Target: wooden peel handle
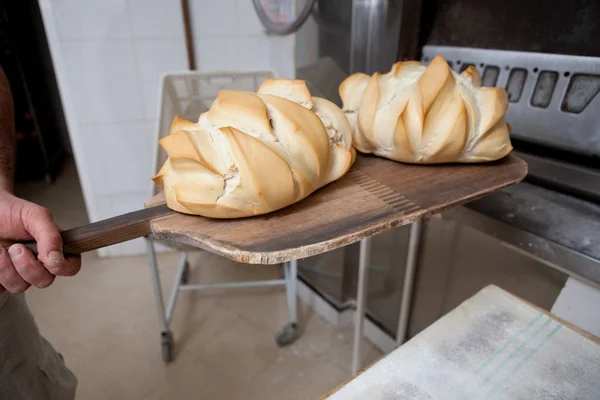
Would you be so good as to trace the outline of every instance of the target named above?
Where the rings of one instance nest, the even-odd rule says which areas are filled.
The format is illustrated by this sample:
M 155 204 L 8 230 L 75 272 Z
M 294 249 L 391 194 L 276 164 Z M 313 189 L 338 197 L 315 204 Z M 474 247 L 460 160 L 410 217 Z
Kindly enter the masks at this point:
M 150 221 L 174 213 L 165 204 L 148 208 L 93 223 L 61 232 L 63 243 L 63 253 L 66 255 L 75 255 L 146 236 L 152 233 L 150 226 Z M 34 242 L 23 243 L 37 255 L 37 248 Z

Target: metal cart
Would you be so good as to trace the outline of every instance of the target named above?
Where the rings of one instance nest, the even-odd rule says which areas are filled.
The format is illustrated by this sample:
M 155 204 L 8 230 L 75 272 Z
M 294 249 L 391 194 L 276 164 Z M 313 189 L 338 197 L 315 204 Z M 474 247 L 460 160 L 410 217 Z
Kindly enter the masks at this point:
M 148 258 L 161 328 L 160 336 L 163 361 L 168 362 L 172 361 L 174 340 L 170 325 L 171 320 L 178 296 L 180 291 L 222 289 L 275 286 L 282 285 L 286 287 L 286 295 L 291 321 L 282 328 L 276 336 L 276 345 L 283 346 L 293 343 L 298 338 L 297 308 L 296 306 L 297 292 L 296 282 L 298 265 L 296 259 L 282 264 L 283 279 L 203 284 L 194 284 L 189 282 L 190 270 L 188 251 L 197 249 L 174 244 L 164 241 L 159 241 L 149 236 L 146 240 L 148 251 Z M 158 147 L 158 140 L 168 134 L 171 122 L 175 115 L 193 121 L 198 119 L 200 113 L 207 111 L 221 89 L 226 89 L 256 92 L 264 79 L 276 76 L 272 71 L 200 73 L 191 71 L 164 74 L 161 80 L 159 100 L 159 108 L 160 112 L 157 129 L 158 136 L 154 143 L 155 160 L 154 171 L 163 164 L 167 156 Z M 180 251 L 180 256 L 176 276 L 168 302 L 165 304 L 160 282 L 155 246 L 157 242 Z

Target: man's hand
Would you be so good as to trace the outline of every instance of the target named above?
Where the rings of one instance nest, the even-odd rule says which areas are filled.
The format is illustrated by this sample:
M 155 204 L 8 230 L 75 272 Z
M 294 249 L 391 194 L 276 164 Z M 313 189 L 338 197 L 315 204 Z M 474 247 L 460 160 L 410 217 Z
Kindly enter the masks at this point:
M 64 257 L 62 251 L 62 240 L 59 233 L 60 229 L 54 222 L 50 213 L 47 209 L 19 198 L 0 188 L 0 294 L 6 290 L 13 293 L 21 293 L 32 285 L 42 289 L 48 286 L 54 281 L 55 276 L 73 276 L 80 270 L 81 262 L 81 257 Z M 2 245 L 2 240 L 10 243 L 17 241 L 31 240 L 33 238 L 37 243 L 38 255 L 37 259 L 28 248 L 21 244 L 12 244 L 8 250 Z

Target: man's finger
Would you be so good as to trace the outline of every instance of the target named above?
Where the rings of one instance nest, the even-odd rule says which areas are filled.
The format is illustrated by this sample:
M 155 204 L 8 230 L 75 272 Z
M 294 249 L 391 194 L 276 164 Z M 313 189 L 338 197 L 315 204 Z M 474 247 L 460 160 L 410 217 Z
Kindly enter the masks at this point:
M 48 271 L 44 266 L 33 254 L 28 248 L 21 244 L 14 244 L 9 249 L 10 255 L 19 253 L 21 255 L 12 259 L 12 262 L 16 271 L 26 282 L 39 288 L 47 288 L 54 280 L 55 276 Z
M 4 247 L 0 246 L 0 285 L 8 291 L 12 293 L 20 293 L 25 291 L 31 285 L 23 279 L 17 272 L 13 264 L 13 259 L 18 259 L 22 258 L 25 252 L 17 246 L 14 250 L 12 245 L 8 252 Z M 23 248 L 25 246 L 19 245 Z
M 72 263 L 67 262 L 62 252 L 62 239 L 57 226 L 52 219 L 50 212 L 46 209 L 35 205 L 22 214 L 23 222 L 27 230 L 33 237 L 37 243 L 38 258 L 52 275 L 72 275 L 70 270 L 73 269 Z
M 61 263 L 61 267 L 58 270 L 57 276 L 73 276 L 77 274 L 80 270 L 81 266 L 81 256 L 70 256 L 63 259 L 65 260 Z M 46 268 L 52 271 L 49 266 L 45 264 Z

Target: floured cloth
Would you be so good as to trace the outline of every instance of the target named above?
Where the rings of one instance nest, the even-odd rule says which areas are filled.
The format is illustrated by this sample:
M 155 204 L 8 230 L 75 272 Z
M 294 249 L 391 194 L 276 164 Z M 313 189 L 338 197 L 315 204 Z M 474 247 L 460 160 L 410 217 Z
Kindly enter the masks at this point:
M 42 337 L 22 294 L 17 295 L 6 293 L 0 294 L 0 400 L 74 400 L 77 381 L 74 375 L 66 366 L 61 355 L 55 351 L 51 344 Z
M 510 400 L 565 399 L 600 400 L 600 345 L 495 286 L 488 286 L 345 385 L 326 399 L 331 400 L 385 400 L 400 399 L 423 400 L 463 400 L 487 399 Z

